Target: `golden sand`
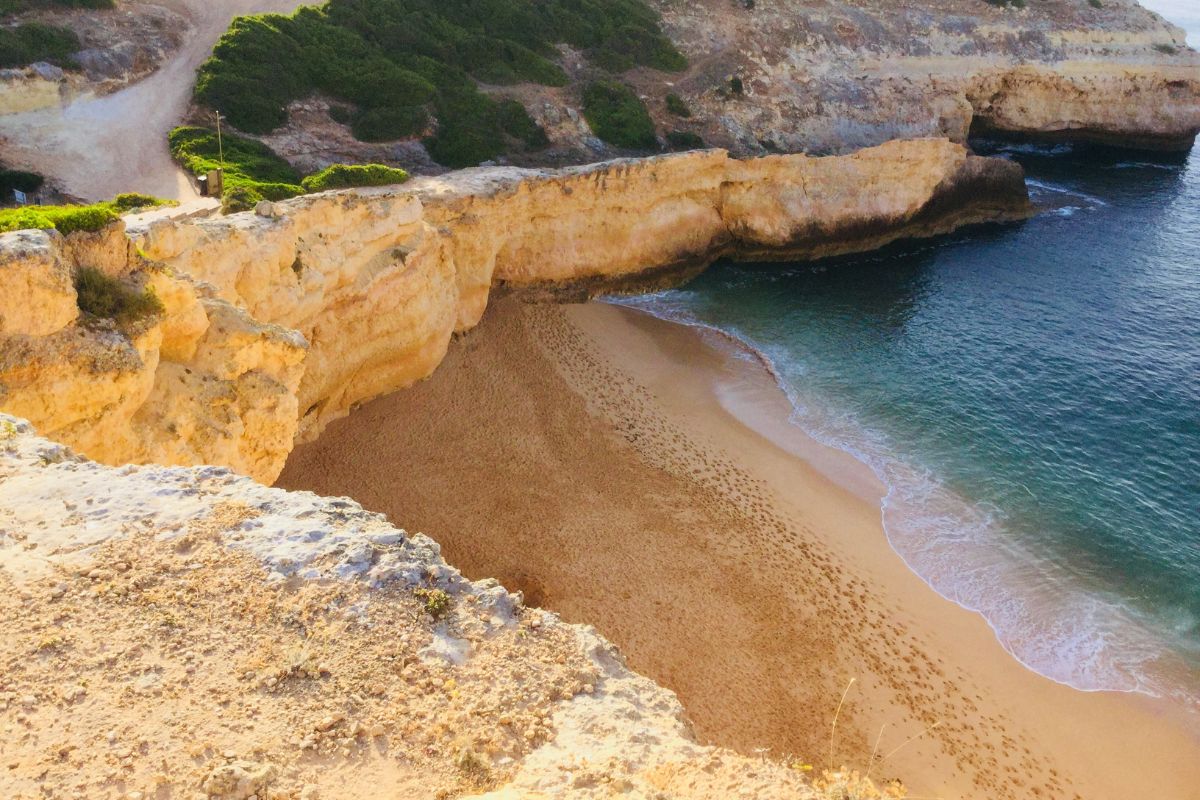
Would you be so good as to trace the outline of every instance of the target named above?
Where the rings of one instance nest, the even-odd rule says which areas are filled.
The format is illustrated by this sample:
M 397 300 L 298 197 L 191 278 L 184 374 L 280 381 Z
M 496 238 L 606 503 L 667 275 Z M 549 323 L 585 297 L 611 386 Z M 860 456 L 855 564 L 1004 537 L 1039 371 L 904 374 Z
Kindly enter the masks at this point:
M 431 380 L 367 404 L 292 454 L 278 485 L 349 497 L 441 542 L 445 558 L 472 578 L 492 576 L 571 621 L 592 623 L 627 655 L 631 666 L 677 692 L 702 740 L 772 757 L 795 757 L 819 770 L 832 762 L 905 782 L 915 798 L 1200 798 L 1200 739 L 1163 706 L 1132 695 L 1079 692 L 1027 671 L 1003 650 L 982 618 L 940 597 L 907 568 L 886 542 L 880 520 L 881 485 L 854 459 L 809 440 L 787 422 L 788 404 L 762 366 L 750 358 L 730 358 L 730 342 L 603 303 L 558 307 L 502 303 L 455 346 Z M 831 720 L 844 692 L 846 700 L 831 736 Z

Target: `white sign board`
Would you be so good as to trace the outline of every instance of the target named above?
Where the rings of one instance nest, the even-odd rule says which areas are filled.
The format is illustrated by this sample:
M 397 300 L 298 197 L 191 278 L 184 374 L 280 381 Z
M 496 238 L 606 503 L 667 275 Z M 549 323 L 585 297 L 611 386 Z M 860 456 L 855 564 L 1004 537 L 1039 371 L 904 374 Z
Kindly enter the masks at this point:
M 19 190 L 13 189 L 15 201 L 20 205 L 27 205 L 29 201 L 26 193 Z

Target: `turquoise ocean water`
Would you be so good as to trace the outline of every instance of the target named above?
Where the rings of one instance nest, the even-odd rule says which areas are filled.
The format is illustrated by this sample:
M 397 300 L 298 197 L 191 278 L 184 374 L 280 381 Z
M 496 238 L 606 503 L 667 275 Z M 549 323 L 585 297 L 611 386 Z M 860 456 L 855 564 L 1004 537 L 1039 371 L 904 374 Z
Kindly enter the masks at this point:
M 970 230 L 949 238 L 897 246 L 879 253 L 806 265 L 717 265 L 685 288 L 622 301 L 666 318 L 721 328 L 768 357 L 794 407 L 793 422 L 817 439 L 851 453 L 870 466 L 889 489 L 881 511 L 889 540 L 905 561 L 940 593 L 985 616 L 1008 651 L 1033 670 L 1078 688 L 1128 690 L 1176 699 L 1200 711 L 1200 153 L 1173 160 L 1066 146 L 1046 148 L 976 143 L 978 150 L 1012 158 L 1025 165 L 1032 196 L 1045 210 L 1027 223 Z

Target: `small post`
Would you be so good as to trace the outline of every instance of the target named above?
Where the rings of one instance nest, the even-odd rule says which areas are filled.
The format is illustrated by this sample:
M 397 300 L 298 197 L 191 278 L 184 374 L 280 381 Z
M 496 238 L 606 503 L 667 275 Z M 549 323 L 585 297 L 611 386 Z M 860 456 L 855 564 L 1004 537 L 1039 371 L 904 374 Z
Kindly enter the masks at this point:
M 216 129 L 218 141 L 219 153 L 219 161 L 222 172 L 224 167 L 223 152 L 223 146 L 221 130 L 221 115 L 219 111 L 215 112 L 216 124 Z

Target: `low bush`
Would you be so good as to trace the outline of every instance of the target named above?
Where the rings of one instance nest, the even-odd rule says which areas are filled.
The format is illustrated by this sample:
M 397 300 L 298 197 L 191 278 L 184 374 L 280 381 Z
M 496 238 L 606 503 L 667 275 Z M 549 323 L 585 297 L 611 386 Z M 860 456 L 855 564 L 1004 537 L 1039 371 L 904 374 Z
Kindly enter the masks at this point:
M 226 186 L 223 192 L 221 210 L 226 214 L 252 210 L 258 203 L 266 199 L 254 186 L 246 184 Z
M 522 105 L 514 100 L 496 101 L 477 91 L 472 85 L 443 91 L 436 105 L 438 121 L 437 130 L 423 141 L 431 157 L 443 165 L 454 167 L 468 167 L 496 158 L 517 143 L 529 148 L 538 148 L 549 144 L 545 132 L 530 118 Z
M 122 215 L 139 210 L 157 207 L 168 204 L 174 204 L 173 201 L 166 201 L 153 196 L 137 193 L 123 193 L 115 196 L 108 204 L 113 210 Z
M 303 7 L 291 15 L 268 14 L 237 18 L 199 71 L 196 99 L 224 113 L 237 128 L 249 133 L 267 133 L 287 121 L 287 104 L 317 92 L 356 107 L 355 113 L 335 112 L 335 120 L 349 121 L 355 136 L 372 142 L 423 135 L 436 117 L 435 129 L 424 139 L 432 157 L 448 166 L 463 166 L 496 157 L 511 146 L 536 147 L 545 145 L 545 135 L 521 108 L 519 112 L 482 94 L 475 82 L 503 85 L 526 81 L 555 86 L 566 85 L 567 75 L 554 62 L 557 44 L 566 43 L 586 53 L 596 65 L 615 72 L 639 65 L 674 71 L 686 67 L 684 58 L 661 32 L 658 15 L 642 0 L 444 0 L 329 0 L 321 7 Z
M 163 306 L 150 287 L 139 291 L 97 269 L 85 267 L 77 270 L 74 279 L 78 308 L 84 313 L 93 317 L 111 319 L 120 327 L 126 329 L 147 318 L 160 315 L 165 311 Z
M 0 0 L 0 15 L 21 13 L 29 11 L 57 8 L 111 9 L 116 7 L 115 0 Z
M 105 204 L 91 206 L 65 207 L 53 214 L 52 218 L 55 228 L 61 233 L 65 235 L 77 232 L 95 232 L 118 220 L 120 215 L 117 210 Z
M 21 67 L 35 62 L 44 61 L 70 67 L 74 65 L 72 55 L 82 47 L 75 32 L 65 28 L 38 22 L 30 22 L 10 28 L 0 28 L 0 68 Z
M 501 129 L 507 134 L 521 141 L 530 149 L 540 149 L 549 145 L 549 140 L 544 129 L 533 121 L 524 108 L 517 100 L 501 100 L 497 105 L 496 114 Z
M 672 114 L 684 118 L 690 118 L 692 115 L 690 109 L 679 95 L 673 93 L 666 96 L 666 109 Z
M 112 200 L 89 205 L 42 206 L 26 206 L 0 210 L 0 232 L 28 229 L 54 229 L 65 235 L 81 231 L 92 232 L 97 231 L 118 220 L 120 216 L 134 210 L 164 205 L 170 202 L 146 195 L 132 194 L 121 194 Z
M 391 141 L 421 135 L 427 130 L 430 124 L 429 114 L 423 106 L 399 106 L 364 110 L 353 116 L 350 122 L 352 132 L 357 139 L 366 142 L 374 142 Z
M 262 200 L 281 200 L 304 193 L 299 174 L 284 160 L 260 142 L 236 135 L 223 134 L 221 142 L 224 155 L 224 184 L 223 207 L 227 210 L 247 210 Z M 172 131 L 168 138 L 173 157 L 186 169 L 196 175 L 203 175 L 222 166 L 216 131 L 200 127 L 180 127 Z
M 355 165 L 335 164 L 317 173 L 305 177 L 301 184 L 308 192 L 316 192 L 334 189 L 399 184 L 409 179 L 407 171 L 378 164 Z
M 433 619 L 438 620 L 442 619 L 450 612 L 452 601 L 450 595 L 441 589 L 429 589 L 420 587 L 413 590 L 413 594 L 420 600 L 424 609 Z
M 705 146 L 703 139 L 696 133 L 688 131 L 673 130 L 667 134 L 667 140 L 672 149 L 677 150 L 685 150 L 700 149 Z
M 27 229 L 56 229 L 64 235 L 80 231 L 96 231 L 117 220 L 120 216 L 117 212 L 102 203 L 94 206 L 28 206 L 12 209 L 0 210 L 0 232 Z
M 655 149 L 658 145 L 654 125 L 644 104 L 629 86 L 613 81 L 597 81 L 586 87 L 583 96 L 583 114 L 595 134 L 604 141 L 617 146 L 635 149 Z

